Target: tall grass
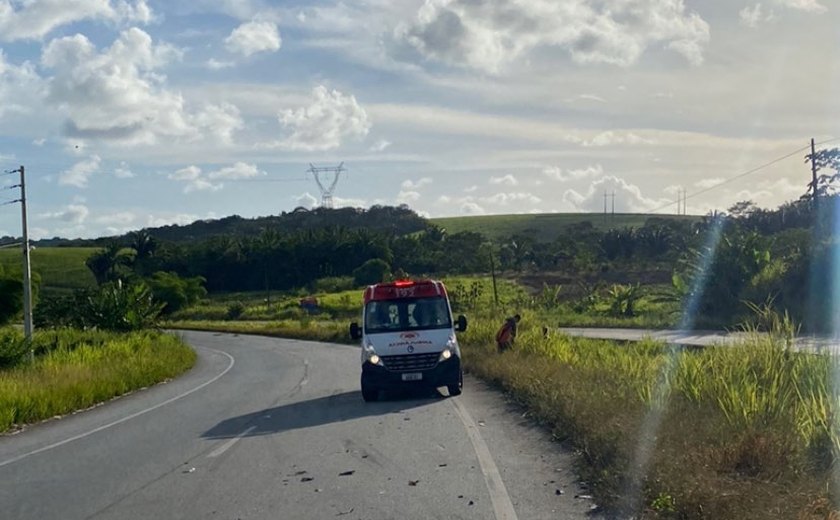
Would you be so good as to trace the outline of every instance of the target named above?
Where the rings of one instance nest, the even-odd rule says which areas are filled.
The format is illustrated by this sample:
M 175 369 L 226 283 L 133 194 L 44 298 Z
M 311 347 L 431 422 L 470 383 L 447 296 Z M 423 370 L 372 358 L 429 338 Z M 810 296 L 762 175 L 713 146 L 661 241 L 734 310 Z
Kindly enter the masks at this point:
M 31 362 L 0 370 L 0 433 L 16 426 L 72 412 L 178 375 L 190 368 L 195 363 L 195 353 L 176 337 L 156 332 L 142 332 L 123 334 L 63 330 L 38 333 L 33 342 L 40 354 Z M 14 336 L 15 332 L 9 333 L 8 328 L 0 338 L 7 341 Z

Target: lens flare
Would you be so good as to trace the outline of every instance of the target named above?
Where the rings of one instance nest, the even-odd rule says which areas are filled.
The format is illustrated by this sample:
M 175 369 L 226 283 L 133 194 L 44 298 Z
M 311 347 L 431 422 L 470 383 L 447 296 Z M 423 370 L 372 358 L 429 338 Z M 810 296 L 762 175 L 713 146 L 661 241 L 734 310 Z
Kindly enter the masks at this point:
M 651 394 L 651 402 L 642 424 L 637 447 L 634 456 L 629 483 L 629 491 L 623 495 L 632 511 L 638 510 L 642 500 L 643 483 L 647 473 L 651 457 L 656 444 L 656 439 L 671 391 L 672 376 L 677 365 L 679 348 L 672 345 L 667 348 L 666 360 L 659 372 L 656 383 Z M 713 215 L 708 234 L 691 282 L 690 291 L 683 303 L 679 331 L 691 330 L 696 321 L 697 311 L 708 284 L 712 265 L 721 239 L 725 220 L 723 216 Z

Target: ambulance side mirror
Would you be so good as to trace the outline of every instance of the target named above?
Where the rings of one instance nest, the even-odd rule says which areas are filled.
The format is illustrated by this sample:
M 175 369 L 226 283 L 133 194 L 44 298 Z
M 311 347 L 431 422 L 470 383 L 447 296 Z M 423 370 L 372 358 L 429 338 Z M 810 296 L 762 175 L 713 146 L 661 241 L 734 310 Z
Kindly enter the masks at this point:
M 353 340 L 359 340 L 362 336 L 362 331 L 357 322 L 351 322 L 349 329 L 350 335 Z
M 463 315 L 459 315 L 456 321 L 455 328 L 456 332 L 463 332 L 467 330 L 468 323 L 467 322 L 467 318 Z

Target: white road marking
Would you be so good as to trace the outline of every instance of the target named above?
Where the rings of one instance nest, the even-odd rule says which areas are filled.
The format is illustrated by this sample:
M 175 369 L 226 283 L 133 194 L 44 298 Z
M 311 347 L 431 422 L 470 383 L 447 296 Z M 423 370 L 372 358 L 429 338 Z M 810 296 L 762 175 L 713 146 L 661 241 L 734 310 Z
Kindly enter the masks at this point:
M 452 403 L 466 430 L 475 452 L 490 496 L 496 520 L 517 520 L 517 516 L 503 481 L 487 446 L 480 434 L 478 427 L 466 409 L 457 399 L 447 399 Z
M 217 457 L 221 455 L 236 444 L 241 439 L 246 436 L 258 426 L 255 425 L 250 427 L 235 437 L 230 439 L 211 453 L 206 456 L 209 458 L 213 458 Z
M 22 460 L 33 455 L 39 454 L 89 436 L 123 423 L 174 402 L 202 389 L 216 381 L 226 374 L 235 364 L 234 358 L 230 355 L 224 352 L 212 349 L 201 347 L 207 350 L 220 354 L 226 357 L 230 360 L 229 364 L 220 374 L 190 390 L 155 405 L 89 431 L 31 451 L 1 462 L 0 467 L 8 465 Z

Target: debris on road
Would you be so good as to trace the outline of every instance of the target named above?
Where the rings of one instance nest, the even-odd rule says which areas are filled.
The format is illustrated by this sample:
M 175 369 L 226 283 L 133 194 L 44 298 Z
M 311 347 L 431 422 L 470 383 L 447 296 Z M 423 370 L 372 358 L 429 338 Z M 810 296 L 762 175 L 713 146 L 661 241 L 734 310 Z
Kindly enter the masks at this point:
M 196 468 L 194 467 L 192 467 L 188 469 L 183 471 L 182 473 L 186 474 L 195 472 L 196 470 Z
M 339 473 L 339 476 L 349 476 L 354 474 L 355 472 L 355 470 L 348 470 L 350 471 L 346 471 Z
M 354 510 L 354 508 L 352 508 L 347 511 L 341 512 L 343 511 L 339 511 L 336 515 L 337 516 L 341 516 L 351 514 Z
M 555 495 L 559 496 L 564 494 L 564 492 L 563 490 L 558 488 L 555 492 Z
M 586 500 L 592 500 L 593 498 L 593 496 L 592 495 L 584 494 L 577 494 L 579 495 L 575 495 L 576 500 L 577 499 Z
M 409 480 L 408 485 L 411 486 L 417 486 L 420 480 L 419 479 L 417 480 Z
M 309 482 L 314 480 L 314 478 L 312 477 L 303 477 L 302 479 L 301 477 L 301 482 Z

